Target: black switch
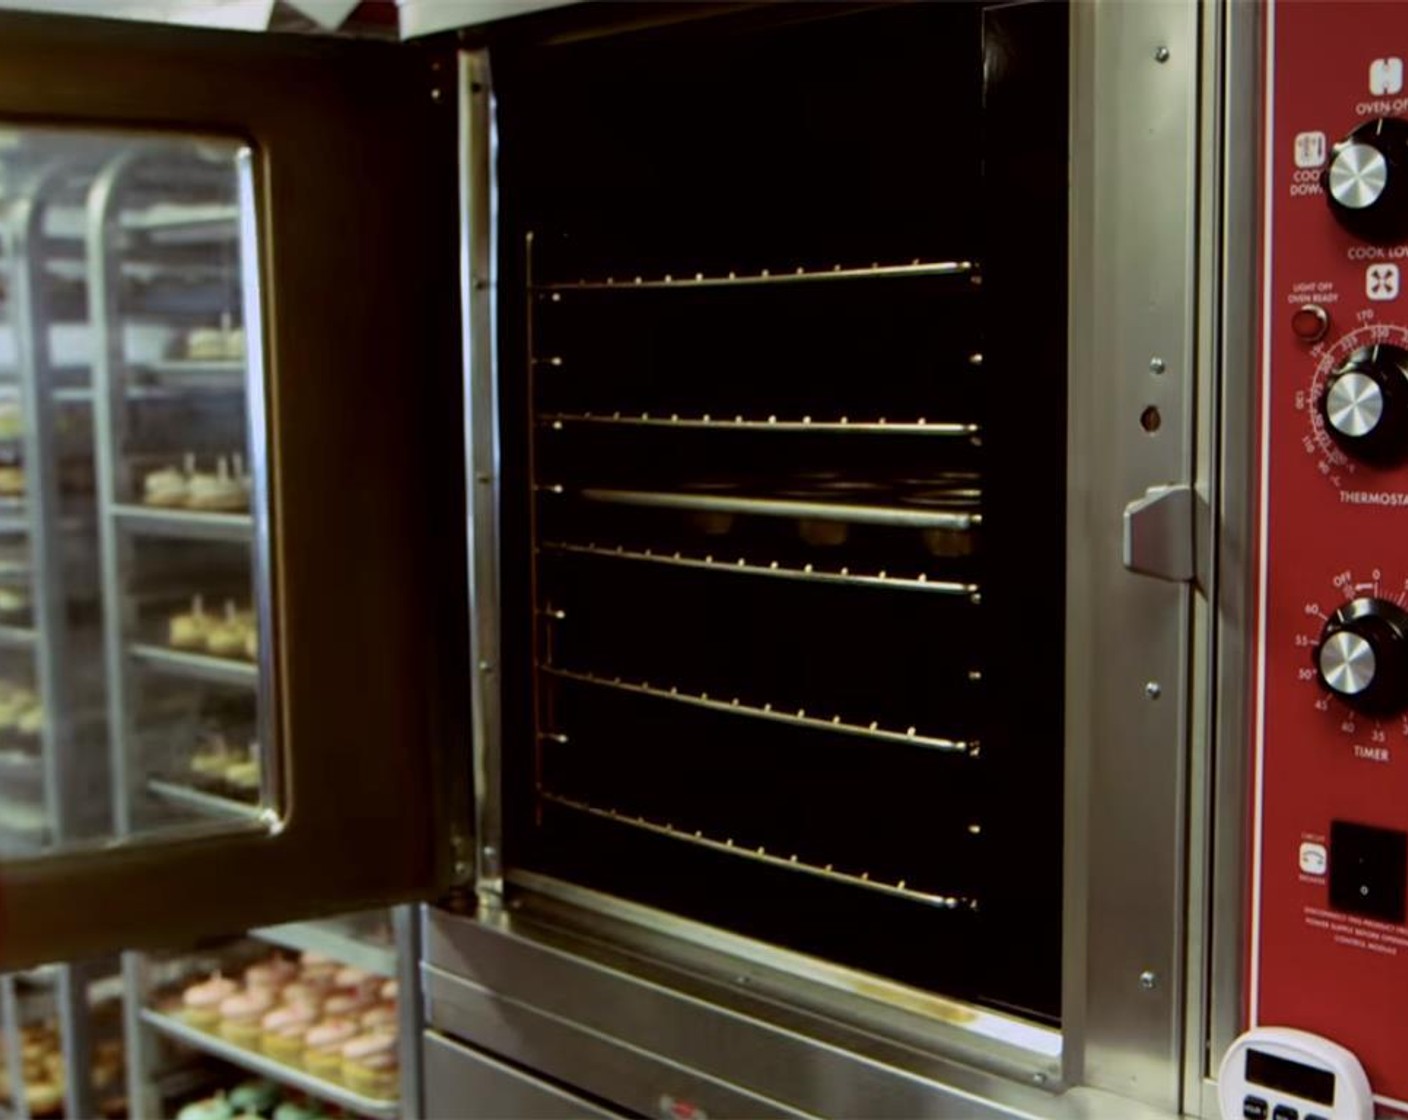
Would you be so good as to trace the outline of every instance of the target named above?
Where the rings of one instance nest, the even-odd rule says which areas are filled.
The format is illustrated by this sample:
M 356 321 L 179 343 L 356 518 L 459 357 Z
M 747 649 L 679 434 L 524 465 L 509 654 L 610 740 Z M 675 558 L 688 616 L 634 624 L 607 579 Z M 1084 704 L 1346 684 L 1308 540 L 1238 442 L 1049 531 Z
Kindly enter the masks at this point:
M 1298 1110 L 1293 1107 L 1286 1105 L 1277 1105 L 1272 1114 L 1272 1120 L 1299 1120 Z
M 1244 1120 L 1266 1120 L 1268 1113 L 1268 1103 L 1265 1099 L 1249 1095 L 1244 1098 L 1243 1105 L 1243 1114 Z
M 1335 820 L 1331 823 L 1329 853 L 1329 903 L 1333 909 L 1398 924 L 1405 922 L 1405 896 L 1408 891 L 1408 833 Z

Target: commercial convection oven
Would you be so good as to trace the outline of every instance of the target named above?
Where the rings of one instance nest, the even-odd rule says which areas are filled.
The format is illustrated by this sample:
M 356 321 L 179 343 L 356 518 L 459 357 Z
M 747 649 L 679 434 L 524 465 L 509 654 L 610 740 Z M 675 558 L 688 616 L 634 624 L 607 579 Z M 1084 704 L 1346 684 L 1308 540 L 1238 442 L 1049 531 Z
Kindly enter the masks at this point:
M 96 479 L 78 513 L 99 579 L 81 603 L 54 579 L 0 644 L 38 651 L 33 723 L 48 811 L 3 870 L 4 968 L 388 902 L 421 901 L 419 1098 L 431 1116 L 1356 1116 L 1408 1108 L 1395 1006 L 1408 880 L 1401 769 L 1408 668 L 1398 536 L 1408 352 L 1396 314 L 1408 191 L 1401 11 L 1390 4 L 1060 3 L 525 4 L 514 18 L 471 25 L 477 8 L 405 0 L 401 42 L 218 33 L 7 15 L 0 38 L 0 183 L 23 237 L 4 243 L 25 415 L 40 433 L 85 403 Z M 93 713 L 68 710 L 51 633 L 91 640 Z M 13 512 L 67 492 L 39 434 L 15 454 L 38 481 Z M 205 726 L 237 710 L 245 743 L 211 772 Z M 32 568 L 70 548 L 63 517 L 32 520 Z M 86 319 L 92 339 L 43 333 L 42 306 Z M 228 606 L 164 602 L 170 570 Z

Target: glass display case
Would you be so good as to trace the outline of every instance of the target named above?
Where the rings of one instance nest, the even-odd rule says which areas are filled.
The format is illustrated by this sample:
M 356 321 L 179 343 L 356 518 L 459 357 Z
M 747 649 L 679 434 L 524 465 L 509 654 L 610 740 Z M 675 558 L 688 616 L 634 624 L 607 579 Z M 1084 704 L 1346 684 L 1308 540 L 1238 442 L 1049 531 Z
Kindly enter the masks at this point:
M 420 1060 L 417 1045 L 416 910 L 405 906 L 261 928 L 158 954 L 128 953 L 119 961 L 56 964 L 0 977 L 0 1116 L 36 1120 L 61 1117 L 227 1119 L 237 1115 L 299 1120 L 339 1117 L 391 1118 L 421 1115 Z
M 128 1117 L 122 1015 L 124 999 L 122 982 L 116 959 L 93 962 L 51 965 L 0 978 L 0 1109 L 19 1120 L 42 1120 L 53 1117 L 101 1117 L 108 1120 Z
M 0 843 L 13 855 L 103 836 L 123 836 L 256 814 L 271 803 L 261 752 L 266 703 L 260 670 L 260 617 L 267 608 L 259 556 L 268 536 L 259 515 L 261 376 L 246 344 L 249 257 L 239 193 L 248 179 L 248 150 L 231 140 L 56 129 L 10 129 L 0 134 L 6 333 L 0 345 L 0 700 Z

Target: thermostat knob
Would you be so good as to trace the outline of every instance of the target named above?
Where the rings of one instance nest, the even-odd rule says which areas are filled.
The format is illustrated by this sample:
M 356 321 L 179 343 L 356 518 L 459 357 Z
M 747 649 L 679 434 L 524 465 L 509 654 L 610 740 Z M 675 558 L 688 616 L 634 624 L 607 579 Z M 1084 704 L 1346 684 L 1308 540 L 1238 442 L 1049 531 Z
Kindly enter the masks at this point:
M 1394 242 L 1408 237 L 1408 123 L 1398 118 L 1376 118 L 1359 126 L 1332 149 L 1330 162 L 1323 175 L 1322 183 L 1331 211 L 1342 226 L 1357 236 L 1373 242 Z
M 1339 608 L 1326 623 L 1314 652 L 1314 664 L 1321 684 L 1349 705 L 1366 713 L 1388 715 L 1408 707 L 1408 613 L 1393 602 L 1376 598 L 1358 598 Z
M 1393 465 L 1408 455 L 1408 350 L 1386 344 L 1359 348 L 1329 376 L 1318 403 L 1327 432 L 1341 448 L 1357 458 L 1381 465 Z

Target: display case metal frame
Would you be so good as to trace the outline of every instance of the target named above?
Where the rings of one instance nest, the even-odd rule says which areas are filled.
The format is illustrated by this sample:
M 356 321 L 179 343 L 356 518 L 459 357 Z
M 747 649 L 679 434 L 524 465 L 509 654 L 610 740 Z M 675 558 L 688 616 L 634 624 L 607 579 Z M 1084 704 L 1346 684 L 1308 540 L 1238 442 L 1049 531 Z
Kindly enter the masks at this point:
M 34 168 L 14 196 L 3 229 L 5 256 L 11 268 L 12 327 L 15 337 L 17 384 L 22 416 L 22 461 L 25 473 L 24 521 L 29 552 L 31 619 L 27 641 L 43 713 L 38 739 L 45 825 L 37 844 L 42 848 L 84 838 L 100 826 L 100 816 L 82 783 L 85 773 L 82 747 L 97 748 L 96 742 L 82 743 L 69 706 L 73 696 L 68 649 L 68 607 L 55 419 L 58 398 L 54 357 L 51 348 L 48 256 L 45 250 L 45 214 L 63 187 L 82 169 L 62 157 Z M 64 1063 L 64 1101 L 70 1115 L 96 1115 L 92 1078 L 92 1043 L 88 996 L 89 967 L 80 961 L 47 966 L 41 973 L 51 992 Z M 13 1116 L 29 1120 L 18 1038 L 24 1011 L 13 974 L 0 978 Z M 85 325 L 94 330 L 90 314 Z

